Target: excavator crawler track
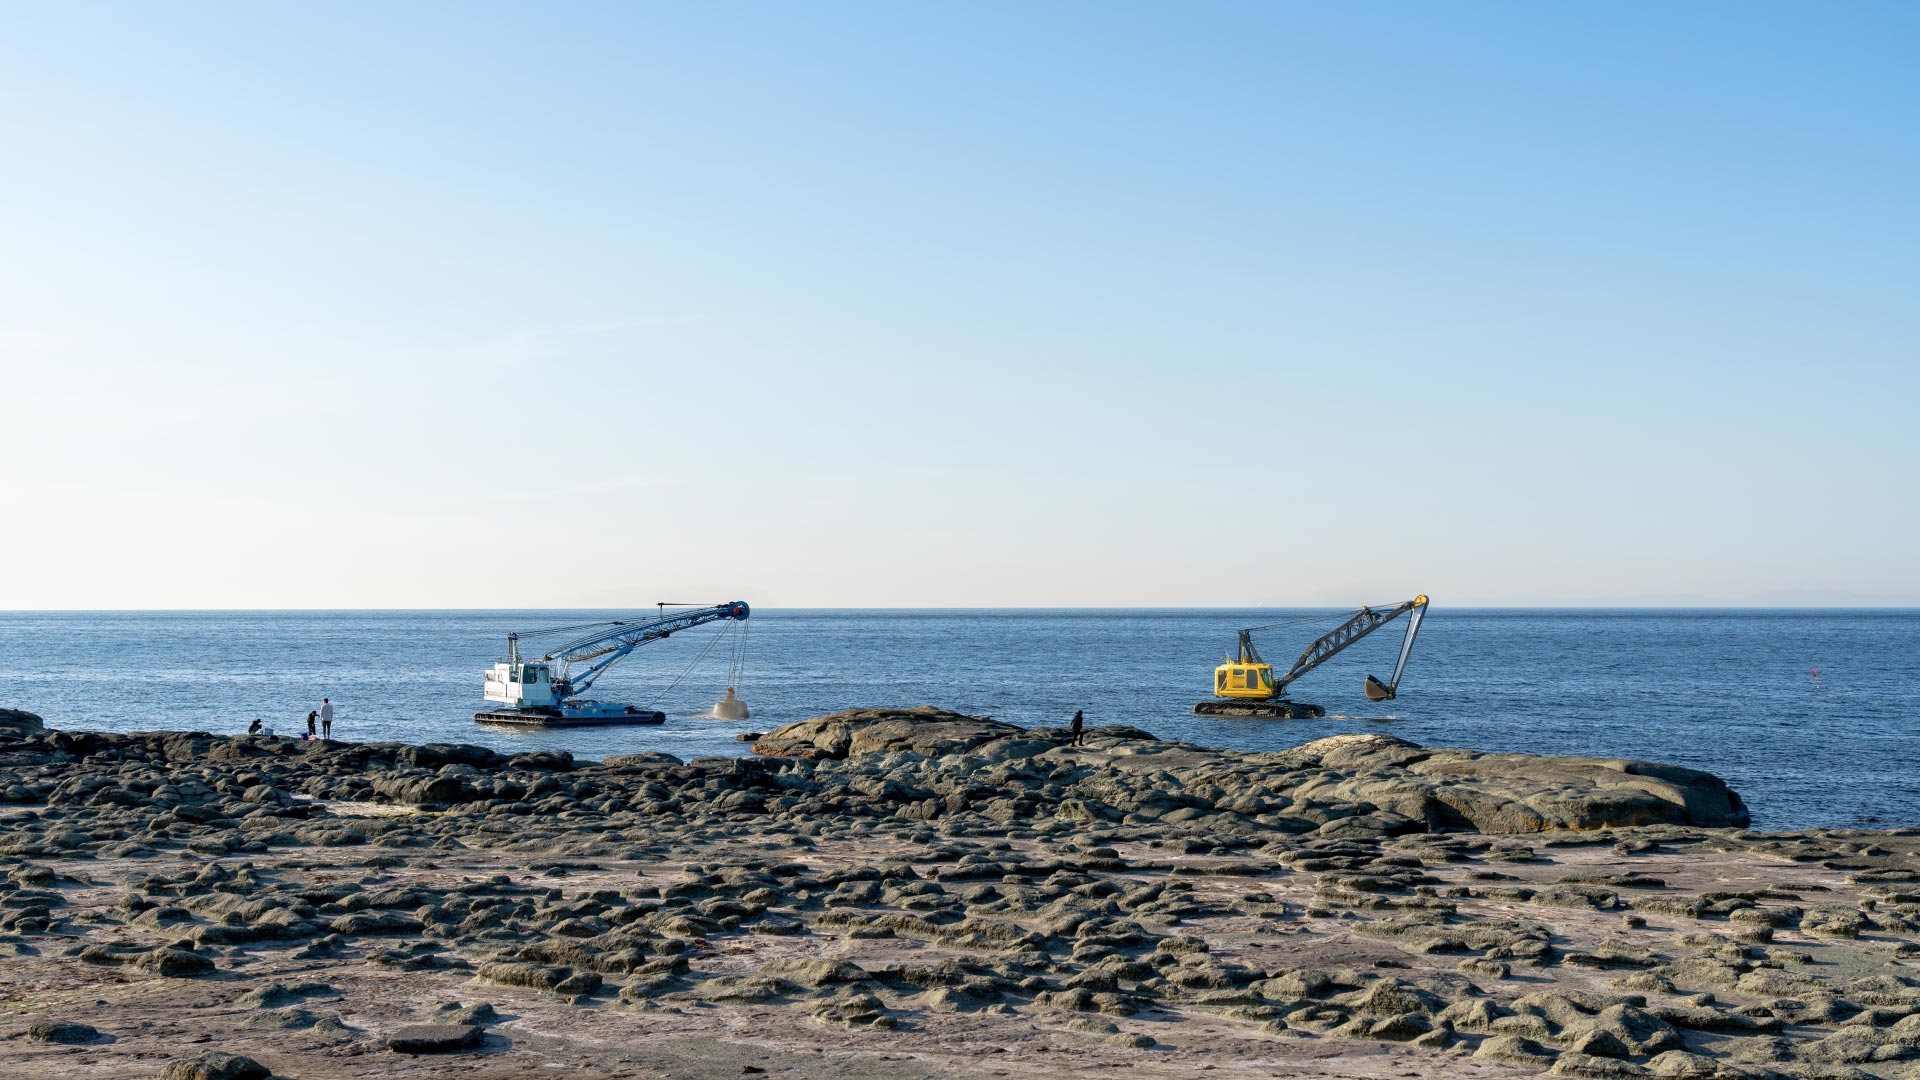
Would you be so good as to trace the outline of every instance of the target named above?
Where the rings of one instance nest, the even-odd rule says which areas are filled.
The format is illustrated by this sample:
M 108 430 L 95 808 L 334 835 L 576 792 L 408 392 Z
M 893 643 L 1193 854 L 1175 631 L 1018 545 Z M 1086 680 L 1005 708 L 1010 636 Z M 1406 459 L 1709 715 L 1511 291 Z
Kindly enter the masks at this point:
M 1313 704 L 1281 701 L 1209 700 L 1196 703 L 1192 710 L 1195 715 L 1208 716 L 1289 719 L 1305 719 L 1323 717 L 1327 714 L 1322 707 Z
M 474 714 L 474 720 L 479 723 L 504 726 L 542 728 L 559 728 L 597 726 L 631 726 L 664 724 L 666 717 L 664 713 L 652 710 L 636 710 L 623 715 L 568 717 L 555 712 L 528 710 L 498 710 Z

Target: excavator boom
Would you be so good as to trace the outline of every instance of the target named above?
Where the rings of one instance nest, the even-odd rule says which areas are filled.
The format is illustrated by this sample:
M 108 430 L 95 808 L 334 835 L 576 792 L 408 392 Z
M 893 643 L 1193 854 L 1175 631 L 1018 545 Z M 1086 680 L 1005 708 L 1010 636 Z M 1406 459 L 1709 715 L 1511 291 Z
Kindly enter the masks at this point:
M 1283 693 L 1287 686 L 1388 622 L 1403 614 L 1416 610 L 1423 615 L 1427 605 L 1427 596 L 1421 595 L 1412 600 L 1383 609 L 1365 607 L 1335 628 L 1314 641 L 1306 648 L 1287 673 L 1275 681 L 1276 694 Z M 1397 684 L 1420 621 L 1417 617 L 1410 622 L 1393 678 L 1393 686 Z

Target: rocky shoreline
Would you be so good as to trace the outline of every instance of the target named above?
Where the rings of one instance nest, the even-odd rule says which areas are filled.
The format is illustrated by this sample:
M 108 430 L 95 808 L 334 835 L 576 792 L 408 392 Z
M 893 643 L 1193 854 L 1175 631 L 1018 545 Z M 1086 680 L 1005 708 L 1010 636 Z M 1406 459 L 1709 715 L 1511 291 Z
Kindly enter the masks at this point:
M 1122 1068 L 1152 1076 L 1503 1075 L 1920 1079 L 1920 830 L 1752 833 L 1742 800 L 1711 774 L 1653 763 L 1431 749 L 1383 736 L 1341 736 L 1271 755 L 1164 742 L 1133 728 L 1090 728 L 1086 741 L 923 708 L 856 711 L 785 726 L 755 742 L 756 758 L 693 760 L 641 753 L 588 764 L 555 752 L 503 755 L 476 746 L 322 743 L 267 737 L 48 731 L 33 715 L 0 710 L 0 946 L 8 1011 L 0 1020 L 0 1075 L 110 1077 L 518 1076 L 559 1067 L 594 1076 L 1053 1076 Z

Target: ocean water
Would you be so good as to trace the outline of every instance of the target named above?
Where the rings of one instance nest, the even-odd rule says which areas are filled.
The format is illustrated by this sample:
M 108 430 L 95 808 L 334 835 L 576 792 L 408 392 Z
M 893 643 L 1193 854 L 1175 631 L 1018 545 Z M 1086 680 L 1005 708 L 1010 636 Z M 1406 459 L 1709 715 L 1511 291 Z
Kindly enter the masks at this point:
M 1256 637 L 1267 659 L 1283 667 L 1341 613 L 1198 610 L 933 611 L 757 610 L 750 621 L 744 697 L 753 716 L 740 724 L 698 718 L 724 690 L 727 623 L 692 631 L 640 648 L 594 687 L 593 698 L 655 706 L 670 716 L 665 726 L 526 732 L 475 725 L 483 670 L 504 651 L 504 633 L 634 613 L 556 611 L 0 613 L 0 705 L 37 711 L 53 726 L 118 731 L 169 729 L 238 732 L 256 715 L 292 734 L 325 694 L 337 703 L 336 737 L 357 740 L 466 741 L 506 750 L 563 747 L 583 759 L 656 748 L 687 757 L 746 752 L 734 736 L 848 707 L 929 703 L 1024 725 L 1061 725 L 1080 707 L 1092 724 L 1127 723 L 1163 736 L 1244 749 L 1279 750 L 1338 732 L 1386 732 L 1429 746 L 1643 758 L 1706 769 L 1726 778 L 1748 801 L 1757 827 L 1920 826 L 1920 611 L 1449 610 L 1436 606 L 1422 630 L 1397 700 L 1372 704 L 1361 693 L 1365 673 L 1388 677 L 1405 622 L 1393 622 L 1295 684 L 1295 699 L 1320 703 L 1331 715 L 1311 722 L 1191 716 L 1237 626 L 1306 619 Z

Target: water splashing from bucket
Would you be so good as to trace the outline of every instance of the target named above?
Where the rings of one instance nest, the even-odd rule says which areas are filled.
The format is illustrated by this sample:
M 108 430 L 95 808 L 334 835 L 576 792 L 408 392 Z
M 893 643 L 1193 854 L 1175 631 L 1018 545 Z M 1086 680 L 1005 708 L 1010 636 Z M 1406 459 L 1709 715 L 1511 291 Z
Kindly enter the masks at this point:
M 724 698 L 715 704 L 710 714 L 712 718 L 722 720 L 744 720 L 749 718 L 749 711 L 746 703 L 738 698 L 733 688 L 728 686 Z

